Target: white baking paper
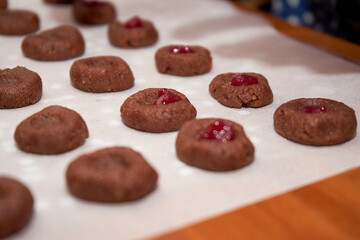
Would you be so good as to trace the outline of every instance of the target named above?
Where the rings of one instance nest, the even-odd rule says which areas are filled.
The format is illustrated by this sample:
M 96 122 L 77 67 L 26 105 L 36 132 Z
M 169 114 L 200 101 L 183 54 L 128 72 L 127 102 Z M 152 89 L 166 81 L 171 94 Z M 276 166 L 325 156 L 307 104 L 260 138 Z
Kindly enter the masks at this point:
M 40 0 L 9 0 L 10 8 L 20 8 L 32 10 L 38 13 L 41 19 L 41 31 L 64 23 L 78 26 L 86 41 L 86 52 L 82 57 L 113 55 L 123 58 L 129 65 L 135 77 L 135 87 L 122 92 L 97 94 L 83 92 L 72 87 L 69 78 L 69 70 L 74 59 L 56 62 L 42 62 L 24 58 L 20 48 L 23 36 L 0 36 L 0 68 L 12 68 L 18 65 L 39 73 L 43 82 L 43 97 L 37 104 L 19 109 L 0 110 L 0 174 L 12 176 L 24 182 L 31 190 L 35 199 L 35 213 L 29 225 L 22 231 L 8 239 L 88 239 L 136 239 L 149 237 L 173 230 L 296 188 L 344 171 L 360 165 L 360 136 L 344 144 L 328 147 L 314 147 L 297 144 L 282 138 L 273 130 L 273 113 L 280 104 L 293 99 L 303 97 L 323 97 L 341 101 L 355 109 L 358 120 L 360 111 L 360 66 L 323 51 L 280 34 L 264 19 L 259 16 L 238 10 L 227 1 L 213 0 L 167 0 L 159 1 L 129 0 L 113 1 L 117 8 L 118 20 L 125 20 L 135 15 L 151 20 L 159 31 L 160 39 L 154 46 L 138 49 L 122 49 L 111 46 L 107 38 L 107 25 L 87 26 L 76 24 L 72 18 L 71 7 L 67 5 L 60 6 L 47 4 Z M 133 93 L 149 87 L 160 87 L 173 88 L 185 94 L 198 111 L 197 118 L 212 117 L 222 117 L 238 122 L 244 126 L 246 133 L 255 145 L 255 161 L 247 167 L 232 172 L 216 173 L 202 170 L 185 165 L 176 158 L 174 144 L 177 132 L 158 134 L 140 132 L 126 127 L 121 121 L 119 109 L 124 100 Z M 64 174 L 68 163 L 78 156 L 102 148 L 116 145 L 130 147 L 142 153 L 158 172 L 160 177 L 157 190 L 144 199 L 132 203 L 106 204 L 88 202 L 74 198 L 66 189 Z M 22 120 L 54 103 L 77 111 L 85 119 L 91 135 L 84 145 L 70 152 L 53 156 L 44 156 L 26 153 L 17 149 L 13 137 L 15 128 Z M 229 72 L 244 72 L 256 71 L 267 77 L 274 94 L 274 101 L 271 105 L 257 109 L 236 109 L 224 107 L 208 94 L 208 84 L 218 74 Z M 213 67 L 210 73 L 192 77 L 179 77 L 157 73 L 153 56 L 158 48 L 170 44 L 202 45 L 212 51 Z

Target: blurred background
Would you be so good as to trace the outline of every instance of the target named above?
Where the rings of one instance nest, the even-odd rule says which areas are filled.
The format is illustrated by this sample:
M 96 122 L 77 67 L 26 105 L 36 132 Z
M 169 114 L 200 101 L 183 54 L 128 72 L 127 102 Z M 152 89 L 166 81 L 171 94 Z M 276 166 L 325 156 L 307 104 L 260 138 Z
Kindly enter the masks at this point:
M 284 19 L 293 24 L 301 25 L 307 27 L 348 40 L 354 43 L 360 44 L 360 0 L 231 0 L 240 3 L 248 8 L 261 10 L 267 12 Z

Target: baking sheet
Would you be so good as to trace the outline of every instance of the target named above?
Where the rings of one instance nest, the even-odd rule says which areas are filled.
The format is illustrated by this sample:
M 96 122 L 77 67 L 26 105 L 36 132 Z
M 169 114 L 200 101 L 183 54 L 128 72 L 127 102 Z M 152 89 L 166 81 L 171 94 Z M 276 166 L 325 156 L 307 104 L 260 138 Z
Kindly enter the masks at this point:
M 341 101 L 354 108 L 358 120 L 360 109 L 360 66 L 279 34 L 264 19 L 236 9 L 228 1 L 212 0 L 168 0 L 158 1 L 132 0 L 112 1 L 117 5 L 118 19 L 125 20 L 135 15 L 152 20 L 159 31 L 160 39 L 154 46 L 138 49 L 123 49 L 112 47 L 107 40 L 107 26 L 85 26 L 74 23 L 69 6 L 57 6 L 44 4 L 41 0 L 10 0 L 10 8 L 26 8 L 37 12 L 41 19 L 41 30 L 67 23 L 78 25 L 86 41 L 86 52 L 82 57 L 113 55 L 123 58 L 131 66 L 135 79 L 135 87 L 122 92 L 98 94 L 86 93 L 73 88 L 70 83 L 69 70 L 74 59 L 57 62 L 40 62 L 23 57 L 20 47 L 23 37 L 0 36 L 0 68 L 12 68 L 19 65 L 37 72 L 43 80 L 43 97 L 37 104 L 19 109 L 0 110 L 0 175 L 12 175 L 26 183 L 35 197 L 35 214 L 29 226 L 9 239 L 136 239 L 152 236 L 220 214 L 324 178 L 360 165 L 359 136 L 342 145 L 327 147 L 314 147 L 297 144 L 280 137 L 274 130 L 272 116 L 277 107 L 286 101 L 301 97 L 323 97 Z M 256 149 L 255 161 L 248 167 L 235 171 L 223 173 L 214 173 L 187 166 L 176 159 L 174 144 L 177 132 L 158 134 L 140 132 L 126 127 L 121 121 L 119 109 L 124 100 L 131 94 L 148 87 L 160 87 L 173 88 L 185 94 L 198 111 L 197 118 L 212 117 L 222 117 L 241 123 Z M 68 163 L 81 154 L 114 145 L 127 146 L 141 152 L 159 173 L 159 182 L 157 190 L 146 198 L 132 203 L 110 204 L 91 203 L 74 198 L 66 190 L 64 173 Z M 67 106 L 82 115 L 89 129 L 90 136 L 84 145 L 70 152 L 54 156 L 43 156 L 25 153 L 16 148 L 13 138 L 14 129 L 24 118 L 52 104 Z M 274 94 L 274 101 L 271 105 L 257 109 L 233 109 L 222 106 L 208 94 L 208 86 L 213 77 L 221 73 L 257 71 L 267 77 Z M 153 56 L 158 48 L 169 44 L 203 45 L 211 51 L 213 59 L 213 67 L 210 73 L 192 77 L 177 77 L 157 73 Z

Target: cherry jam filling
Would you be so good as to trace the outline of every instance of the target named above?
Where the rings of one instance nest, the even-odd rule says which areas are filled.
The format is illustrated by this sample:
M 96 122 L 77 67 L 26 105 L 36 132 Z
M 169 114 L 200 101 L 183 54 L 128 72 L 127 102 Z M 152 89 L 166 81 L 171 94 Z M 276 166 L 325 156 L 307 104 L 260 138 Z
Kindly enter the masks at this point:
M 231 126 L 226 124 L 222 121 L 216 120 L 216 121 L 210 124 L 205 130 L 205 132 L 197 136 L 198 139 L 215 140 L 217 140 L 225 143 L 225 142 L 233 140 L 235 137 L 235 132 Z
M 240 74 L 238 75 L 232 79 L 231 84 L 233 86 L 247 86 L 251 85 L 258 84 L 258 79 L 257 77 L 246 74 Z
M 101 7 L 105 6 L 105 3 L 104 2 L 94 1 L 84 1 L 81 3 L 87 7 L 92 7 L 94 8 Z
M 327 111 L 326 107 L 321 105 L 306 105 L 301 108 L 301 112 L 308 113 L 306 114 L 317 113 L 323 113 Z
M 170 52 L 172 53 L 181 54 L 194 53 L 194 51 L 188 46 L 174 46 L 170 48 Z
M 130 29 L 142 27 L 142 21 L 138 16 L 134 16 L 125 23 L 125 28 Z
M 155 100 L 154 105 L 162 105 L 172 103 L 174 103 L 182 100 L 182 98 L 178 95 L 174 93 L 171 92 L 165 88 L 158 90 L 158 98 Z

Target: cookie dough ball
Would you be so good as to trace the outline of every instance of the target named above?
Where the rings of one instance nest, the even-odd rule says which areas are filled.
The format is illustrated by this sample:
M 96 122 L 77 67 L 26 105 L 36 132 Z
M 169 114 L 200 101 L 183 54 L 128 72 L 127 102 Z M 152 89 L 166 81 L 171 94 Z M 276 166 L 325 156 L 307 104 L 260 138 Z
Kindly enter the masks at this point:
M 273 94 L 271 89 L 266 78 L 262 75 L 257 73 L 224 73 L 216 76 L 210 83 L 209 88 L 210 95 L 222 104 L 228 107 L 236 108 L 249 107 L 258 108 L 272 103 L 273 99 Z
M 73 26 L 69 25 L 62 25 L 57 27 L 46 30 L 37 34 L 27 36 L 23 41 L 21 46 L 23 54 L 27 57 L 35 60 L 46 61 L 55 61 L 64 60 L 72 58 L 77 57 L 83 54 L 85 49 L 85 43 L 83 37 L 78 29 Z
M 110 42 L 113 46 L 124 48 L 137 48 L 152 45 L 158 40 L 158 33 L 152 22 L 135 16 L 123 23 L 116 21 L 110 24 L 108 30 L 108 35 Z
M 226 171 L 238 169 L 251 163 L 254 159 L 254 148 L 252 144 L 245 134 L 242 126 L 232 121 L 224 119 L 204 118 L 206 119 L 195 119 L 184 123 L 179 132 L 176 141 L 176 153 L 178 158 L 183 162 L 191 166 L 211 171 Z
M 73 63 L 70 70 L 70 77 L 72 84 L 74 87 L 83 91 L 96 93 L 109 92 L 120 91 L 128 89 L 132 87 L 134 83 L 134 78 L 131 70 L 127 63 L 122 59 L 118 57 L 114 56 L 100 56 L 96 57 L 93 57 L 81 59 L 78 60 Z
M 0 237 L 1 239 L 21 230 L 28 224 L 32 216 L 33 212 L 33 208 L 34 200 L 32 195 L 28 188 L 24 184 L 19 181 L 9 177 L 4 176 L 0 176 Z
M 23 35 L 35 32 L 39 29 L 40 22 L 39 18 L 37 14 L 31 11 L 25 10 L 10 10 L 0 9 L 0 34 L 9 35 Z
M 137 200 L 144 197 L 156 189 L 157 184 L 158 174 L 143 157 L 140 153 L 136 152 L 129 148 L 125 147 L 112 147 L 103 149 L 87 154 L 82 155 L 70 163 L 66 171 L 66 180 L 69 191 L 75 196 L 86 200 L 100 202 L 121 202 Z
M 197 111 L 187 98 L 181 93 L 173 89 L 149 88 L 136 93 L 127 98 L 120 108 L 121 116 L 123 123 L 129 127 L 142 131 L 149 132 L 158 133 L 174 131 L 180 129 L 181 125 L 185 122 L 196 117 Z
M 191 76 L 198 75 L 206 73 L 210 71 L 212 67 L 212 59 L 209 50 L 201 46 L 170 45 L 161 48 L 156 51 L 155 58 L 156 66 L 159 72 L 168 74 L 172 75 L 183 76 Z
M 0 0 L 0 9 L 6 9 L 7 7 L 7 0 Z
M 355 136 L 357 127 L 357 122 L 354 110 L 343 103 L 329 99 L 319 98 L 300 98 L 285 103 L 279 106 L 274 115 L 274 127 L 276 132 L 282 136 L 292 141 L 306 145 L 323 146 L 339 144 L 347 141 L 351 139 Z
M 112 22 L 115 18 L 116 16 L 116 12 L 114 7 L 110 2 L 100 1 L 92 1 L 78 0 L 73 3 L 73 14 L 75 18 L 76 21 L 83 24 L 95 25 L 96 24 L 104 24 Z
M 81 116 L 76 112 L 70 109 L 63 107 L 54 105 L 45 108 L 22 121 L 16 128 L 14 136 L 17 147 L 25 152 L 49 155 L 63 153 L 74 149 L 84 144 L 89 135 L 87 127 Z
M 12 69 L 0 69 L 0 109 L 5 109 L 18 108 L 26 106 L 31 105 L 39 101 L 42 95 L 42 82 L 40 76 L 36 73 L 23 67 L 18 66 Z
M 74 2 L 76 0 L 45 0 L 43 1 L 47 3 L 58 4 L 70 4 Z

